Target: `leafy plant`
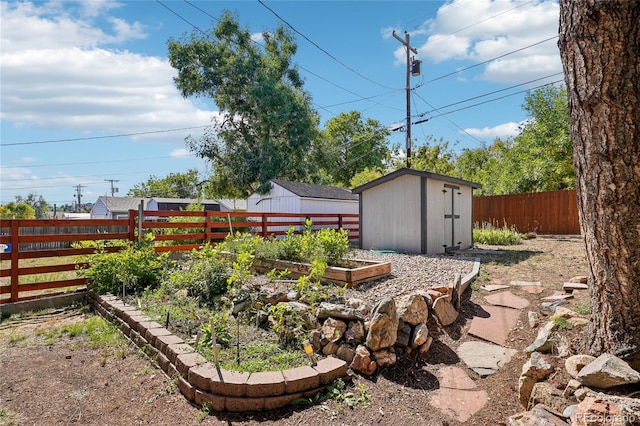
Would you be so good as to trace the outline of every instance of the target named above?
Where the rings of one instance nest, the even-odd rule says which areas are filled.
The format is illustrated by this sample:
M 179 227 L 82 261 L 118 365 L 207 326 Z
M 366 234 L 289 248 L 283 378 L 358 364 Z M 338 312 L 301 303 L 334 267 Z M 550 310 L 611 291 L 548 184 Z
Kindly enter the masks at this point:
M 210 244 L 206 244 L 199 249 L 191 251 L 187 258 L 182 265 L 180 269 L 174 271 L 170 274 L 169 279 L 175 287 L 179 289 L 183 288 L 203 306 L 213 306 L 219 296 L 225 294 L 227 291 L 228 280 L 230 275 L 227 264 L 220 254 Z
M 117 294 L 136 294 L 141 292 L 146 288 L 153 288 L 158 286 L 166 272 L 173 266 L 174 262 L 170 260 L 167 253 L 155 253 L 151 241 L 152 236 L 147 236 L 139 246 L 135 244 L 129 244 L 119 252 L 109 253 L 104 250 L 104 246 L 97 246 L 98 252 L 94 254 L 83 257 L 81 265 L 86 262 L 87 266 L 81 266 L 77 273 L 82 277 L 87 278 L 90 287 L 100 294 L 108 293 Z
M 232 339 L 229 313 L 224 313 L 215 313 L 213 316 L 212 321 L 214 328 L 216 340 L 216 343 L 221 345 L 223 347 L 228 348 Z M 198 349 L 211 350 L 212 348 L 212 341 L 211 324 L 202 324 L 200 332 L 200 338 L 198 341 Z
M 328 386 L 324 392 L 319 392 L 311 398 L 299 398 L 293 401 L 293 404 L 317 404 L 327 400 L 333 400 L 340 403 L 344 403 L 348 408 L 352 409 L 356 407 L 365 407 L 369 405 L 371 399 L 371 395 L 363 384 L 357 384 L 358 394 L 348 390 L 343 379 L 340 378 L 335 380 L 332 384 Z
M 554 322 L 558 327 L 569 330 L 574 328 L 574 325 L 565 318 L 563 317 L 557 316 L 553 316 L 549 319 Z
M 474 241 L 481 244 L 496 245 L 512 245 L 519 244 L 521 239 L 521 234 L 518 233 L 516 229 L 512 227 L 510 228 L 505 225 L 501 228 L 497 228 L 488 223 L 484 222 L 480 226 L 476 223 L 473 230 L 473 237 Z
M 269 317 L 273 320 L 272 325 L 272 329 L 278 334 L 281 344 L 287 346 L 300 347 L 304 336 L 308 334 L 308 327 L 303 314 L 297 309 L 286 303 L 279 303 L 269 308 Z

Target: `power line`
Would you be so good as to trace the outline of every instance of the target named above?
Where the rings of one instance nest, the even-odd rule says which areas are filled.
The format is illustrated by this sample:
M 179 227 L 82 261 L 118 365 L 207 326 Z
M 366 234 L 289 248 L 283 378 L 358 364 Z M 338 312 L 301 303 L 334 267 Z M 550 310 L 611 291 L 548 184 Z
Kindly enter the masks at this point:
M 457 70 L 452 72 L 435 78 L 424 82 L 417 86 L 416 88 L 429 83 L 451 76 L 482 65 L 486 64 L 510 55 L 527 49 L 557 38 L 558 38 L 558 35 L 545 39 L 535 43 L 506 53 L 473 65 L 463 68 Z
M 495 94 L 509 90 L 539 81 L 564 74 L 561 72 L 549 75 L 535 79 L 505 88 L 496 90 L 459 101 L 436 108 L 430 105 L 432 109 L 432 111 L 427 112 L 417 115 L 417 117 L 421 117 L 434 111 L 435 111 L 471 101 L 477 99 Z M 523 93 L 523 91 L 514 93 L 516 94 Z M 531 90 L 533 89 L 528 89 L 524 92 Z M 425 101 L 425 103 L 429 103 Z
M 393 88 L 382 84 L 375 81 L 360 73 L 335 57 L 335 56 L 330 53 L 308 37 L 306 35 L 299 31 L 272 9 L 265 4 L 262 0 L 258 0 L 259 3 L 277 17 L 281 21 L 298 34 L 330 58 L 353 73 L 362 78 L 372 83 L 384 88 L 392 90 L 398 90 L 397 88 Z

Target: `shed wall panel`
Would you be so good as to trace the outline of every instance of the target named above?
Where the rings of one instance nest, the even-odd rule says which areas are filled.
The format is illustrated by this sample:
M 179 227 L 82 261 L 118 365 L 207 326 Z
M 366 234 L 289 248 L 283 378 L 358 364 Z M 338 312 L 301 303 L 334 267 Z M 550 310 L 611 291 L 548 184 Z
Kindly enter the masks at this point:
M 375 249 L 394 250 L 411 253 L 419 253 L 421 249 L 420 185 L 421 179 L 415 176 L 404 175 L 392 180 L 381 186 L 371 188 L 360 194 L 361 198 L 363 215 L 360 219 L 361 229 L 362 249 Z
M 427 229 L 426 237 L 427 241 L 426 247 L 427 253 L 442 253 L 445 251 L 443 245 L 445 244 L 446 224 L 444 217 L 446 197 L 447 193 L 443 193 L 444 185 L 443 181 L 432 179 L 427 179 L 426 191 L 427 209 L 426 225 Z

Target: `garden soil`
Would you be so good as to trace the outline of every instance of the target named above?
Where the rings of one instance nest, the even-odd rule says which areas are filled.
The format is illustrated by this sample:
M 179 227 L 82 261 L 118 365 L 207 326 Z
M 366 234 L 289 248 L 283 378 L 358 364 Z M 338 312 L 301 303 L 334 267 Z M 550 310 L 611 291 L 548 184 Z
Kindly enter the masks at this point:
M 179 392 L 174 382 L 132 346 L 123 352 L 106 355 L 99 349 L 92 349 L 83 337 L 46 339 L 46 330 L 66 323 L 83 320 L 90 314 L 80 309 L 64 309 L 44 317 L 26 316 L 21 319 L 10 318 L 0 324 L 0 425 L 354 425 L 506 425 L 508 416 L 524 411 L 517 401 L 518 379 L 526 357 L 522 350 L 534 340 L 537 331 L 528 326 L 527 310 L 536 310 L 542 297 L 562 288 L 562 283 L 577 275 L 586 275 L 587 266 L 583 241 L 576 237 L 539 237 L 510 247 L 478 246 L 481 250 L 472 254 L 482 259 L 480 273 L 469 290 L 464 294 L 459 317 L 455 323 L 439 330 L 430 351 L 420 359 L 411 356 L 369 378 L 353 375 L 347 389 L 359 397 L 361 388 L 366 389 L 367 403 L 350 408 L 343 402 L 330 400 L 314 405 L 303 405 L 265 412 L 241 413 L 207 413 L 187 401 Z M 519 350 L 512 360 L 492 376 L 481 378 L 466 367 L 456 354 L 456 348 L 466 341 L 478 340 L 466 333 L 476 308 L 488 293 L 478 288 L 484 284 L 509 283 L 513 280 L 541 282 L 546 289 L 542 295 L 533 295 L 514 287 L 511 292 L 529 300 L 532 304 L 521 312 L 518 324 L 511 332 L 506 346 Z M 430 398 L 439 387 L 438 372 L 447 365 L 461 367 L 475 383 L 475 390 L 484 390 L 488 396 L 487 405 L 463 423 L 431 405 Z M 568 307 L 585 306 L 588 302 L 587 292 L 579 292 Z M 570 342 L 579 331 L 568 330 L 566 338 Z

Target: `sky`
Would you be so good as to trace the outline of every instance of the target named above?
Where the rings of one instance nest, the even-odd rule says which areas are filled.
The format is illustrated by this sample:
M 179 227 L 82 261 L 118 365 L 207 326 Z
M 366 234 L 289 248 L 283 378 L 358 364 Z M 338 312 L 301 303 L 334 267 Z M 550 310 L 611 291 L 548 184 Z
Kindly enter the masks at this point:
M 453 151 L 478 148 L 496 139 L 517 136 L 518 126 L 528 118 L 522 107 L 527 92 L 546 84 L 564 82 L 557 43 L 559 7 L 557 0 L 339 1 L 231 1 L 165 0 L 1 1 L 0 5 L 0 204 L 34 193 L 54 205 L 74 204 L 80 191 L 82 204 L 93 202 L 103 195 L 125 196 L 132 187 L 148 180 L 195 169 L 206 175 L 211 167 L 186 149 L 185 136 L 200 137 L 219 109 L 207 98 L 183 98 L 173 83 L 176 73 L 167 60 L 167 41 L 213 29 L 222 11 L 231 11 L 260 44 L 261 34 L 283 26 L 294 35 L 298 48 L 294 61 L 305 81 L 304 89 L 311 95 L 313 108 L 321 115 L 321 127 L 341 113 L 356 111 L 392 130 L 388 143 L 406 146 L 407 98 L 405 33 L 410 36 L 411 59 L 421 60 L 421 75 L 410 78 L 411 145 L 414 151 L 432 137 L 447 142 Z

